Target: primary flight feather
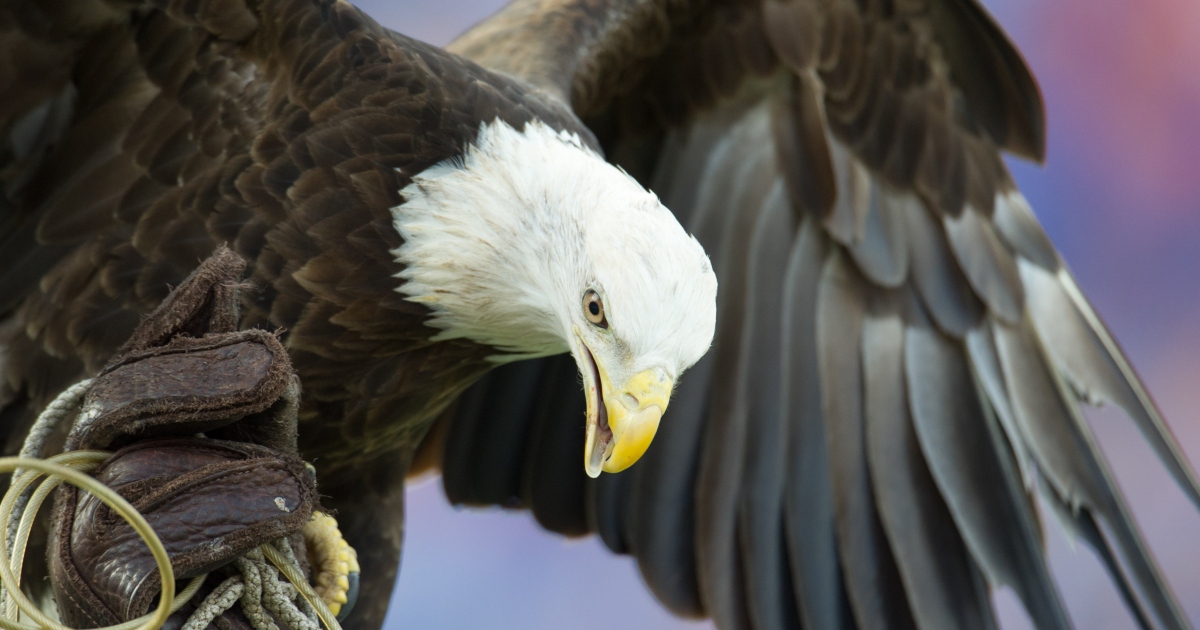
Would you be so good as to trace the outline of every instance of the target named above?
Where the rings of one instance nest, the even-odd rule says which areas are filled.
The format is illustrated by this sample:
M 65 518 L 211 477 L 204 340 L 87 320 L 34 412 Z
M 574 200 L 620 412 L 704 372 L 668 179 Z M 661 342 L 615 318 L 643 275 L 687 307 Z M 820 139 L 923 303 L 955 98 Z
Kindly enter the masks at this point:
M 1011 586 L 1040 629 L 1071 625 L 1046 564 L 1034 497 L 1042 497 L 1078 537 L 1096 547 L 1135 616 L 1146 628 L 1188 627 L 1079 412 L 1082 402 L 1109 400 L 1127 411 L 1192 500 L 1200 504 L 1200 485 L 1148 395 L 1055 252 L 1001 161 L 1001 151 L 1040 160 L 1045 142 L 1041 96 L 1018 54 L 975 0 L 710 0 L 517 0 L 442 50 L 386 30 L 346 2 L 327 0 L 6 0 L 0 8 L 0 326 L 4 347 L 3 427 L 12 450 L 37 409 L 69 384 L 99 369 L 139 319 L 218 245 L 226 242 L 251 265 L 241 324 L 281 329 L 304 387 L 300 443 L 363 561 L 363 591 L 347 627 L 381 625 L 400 556 L 405 474 L 439 466 L 452 502 L 529 507 L 544 526 L 570 535 L 597 531 L 613 551 L 634 554 L 654 594 L 678 614 L 711 616 L 721 628 L 993 627 L 990 590 Z

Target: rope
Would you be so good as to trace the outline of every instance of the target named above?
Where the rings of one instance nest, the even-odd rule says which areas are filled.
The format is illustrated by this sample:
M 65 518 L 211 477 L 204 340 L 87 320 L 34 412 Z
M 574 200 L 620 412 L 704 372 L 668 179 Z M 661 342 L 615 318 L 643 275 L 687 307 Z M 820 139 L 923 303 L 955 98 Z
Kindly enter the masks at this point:
M 244 583 L 238 578 L 231 578 L 221 584 L 198 606 L 197 610 L 184 625 L 181 630 L 204 630 L 218 616 L 233 606 L 242 596 L 245 590 Z
M 5 501 L 11 496 L 16 496 L 11 511 L 3 511 L 4 502 L 0 502 L 0 517 L 7 519 L 10 526 L 16 522 L 17 527 L 13 540 L 7 545 L 6 550 L 12 558 L 12 568 L 16 578 L 15 588 L 19 590 L 25 552 L 34 519 L 44 500 L 52 490 L 62 483 L 62 479 L 51 477 L 44 481 L 31 496 L 24 494 L 25 490 L 36 481 L 42 474 L 35 471 L 25 471 L 18 469 L 15 473 L 8 492 L 5 496 Z M 76 451 L 71 453 L 57 456 L 49 461 L 78 469 L 82 472 L 90 472 L 108 457 L 108 453 L 96 451 Z M 18 609 L 16 601 L 8 592 L 5 585 L 5 613 L 11 616 L 15 614 Z
M 30 429 L 19 453 L 21 458 L 42 458 L 49 436 L 74 412 L 93 383 L 93 379 L 84 379 L 61 393 L 41 412 Z M 21 549 L 15 556 L 19 559 L 14 568 L 17 576 L 21 575 L 25 547 L 28 536 L 23 536 L 24 540 L 18 541 L 18 533 L 23 522 L 27 505 L 31 500 L 36 503 L 33 512 L 37 511 L 44 499 L 57 483 L 51 484 L 49 479 L 32 497 L 24 493 L 25 484 L 17 491 L 12 516 L 6 519 L 5 543 L 8 549 Z M 7 585 L 0 585 L 0 599 L 3 603 L 3 612 L 11 617 L 17 608 L 15 600 L 7 594 Z M 26 471 L 18 467 L 13 473 L 10 493 Z
M 31 428 L 20 452 L 19 456 L 27 458 L 38 458 L 42 457 L 46 441 L 49 436 L 68 415 L 78 407 L 92 384 L 94 379 L 85 379 L 70 387 L 53 400 L 39 416 Z
M 32 426 L 18 455 L 25 458 L 42 458 L 48 438 L 58 427 L 79 405 L 94 379 L 85 379 L 68 388 L 52 401 L 39 415 Z M 20 494 L 14 507 L 16 517 L 7 523 L 5 541 L 11 546 L 17 533 L 17 528 L 28 499 L 25 495 Z M 13 472 L 13 479 L 20 477 L 24 471 L 19 468 Z
M 56 484 L 64 481 L 91 493 L 125 519 L 149 547 L 160 573 L 162 588 L 159 604 L 152 613 L 126 623 L 107 627 L 101 630 L 158 630 L 170 614 L 188 600 L 180 598 L 176 607 L 175 581 L 168 554 L 162 543 L 142 515 L 118 494 L 83 471 L 95 468 L 99 463 L 78 457 L 84 453 L 94 457 L 98 452 L 70 452 L 45 460 L 15 457 L 0 458 L 0 472 L 12 472 L 19 468 L 30 470 L 15 481 L 0 503 L 0 518 L 11 519 L 16 497 L 38 477 L 48 474 Z M 17 621 L 17 616 L 6 609 L 4 617 L 0 617 L 0 628 L 7 630 L 71 630 L 49 617 L 24 595 L 14 571 L 19 559 L 10 559 L 8 545 L 1 545 L 0 550 L 0 578 L 6 587 L 8 597 L 12 599 L 21 612 L 32 618 L 38 625 L 28 625 Z M 181 596 L 195 594 L 203 580 L 203 576 L 194 580 Z M 64 461 L 74 463 L 75 467 L 64 465 Z
M 12 472 L 12 483 L 0 502 L 0 520 L 6 524 L 4 545 L 0 545 L 0 600 L 2 604 L 0 630 L 72 630 L 49 617 L 21 591 L 20 580 L 28 539 L 37 513 L 52 490 L 65 481 L 93 494 L 128 522 L 151 550 L 163 583 L 157 609 L 140 618 L 96 630 L 159 630 L 169 617 L 194 597 L 209 574 L 193 578 L 182 592 L 175 593 L 175 577 L 166 548 L 142 515 L 121 496 L 89 474 L 112 454 L 104 451 L 71 451 L 42 460 L 47 439 L 76 409 L 93 381 L 82 381 L 61 393 L 37 418 L 24 443 L 19 457 L 0 458 L 0 473 Z M 238 602 L 255 630 L 279 630 L 273 618 L 278 618 L 290 630 L 320 630 L 321 623 L 329 630 L 342 630 L 338 621 L 298 568 L 297 560 L 285 538 L 251 551 L 233 562 L 240 574 L 231 576 L 215 588 L 185 623 L 182 630 L 202 630 Z M 25 492 L 43 476 L 48 477 L 30 495 Z M 33 619 L 36 626 L 19 622 L 21 612 Z M 95 417 L 84 417 L 79 420 L 86 423 Z M 287 580 L 279 580 L 280 572 Z
M 261 549 L 268 560 L 285 575 L 290 583 L 295 586 L 308 605 L 312 607 L 316 614 L 329 630 L 340 630 L 340 626 L 335 615 L 330 610 L 322 598 L 318 596 L 300 571 L 296 559 L 289 546 L 286 547 L 286 555 L 271 545 L 264 545 Z M 277 541 L 287 545 L 286 540 Z
M 322 623 L 328 628 L 340 628 L 333 614 L 299 574 L 295 557 L 286 539 L 281 539 L 272 544 L 264 545 L 237 559 L 234 564 L 239 573 L 228 578 L 214 589 L 199 606 L 181 630 L 202 630 L 238 602 L 254 630 L 278 630 L 272 616 L 283 622 L 286 627 L 293 630 L 319 630 Z M 280 579 L 281 572 L 285 579 Z

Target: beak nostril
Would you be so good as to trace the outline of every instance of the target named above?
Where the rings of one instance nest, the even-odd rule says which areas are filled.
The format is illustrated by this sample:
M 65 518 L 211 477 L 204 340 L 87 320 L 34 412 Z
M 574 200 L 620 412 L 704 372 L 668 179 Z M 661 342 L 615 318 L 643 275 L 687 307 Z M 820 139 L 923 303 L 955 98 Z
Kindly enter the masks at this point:
M 629 393 L 624 393 L 622 396 L 622 401 L 627 408 L 631 410 L 635 410 L 639 408 L 639 402 L 636 397 Z

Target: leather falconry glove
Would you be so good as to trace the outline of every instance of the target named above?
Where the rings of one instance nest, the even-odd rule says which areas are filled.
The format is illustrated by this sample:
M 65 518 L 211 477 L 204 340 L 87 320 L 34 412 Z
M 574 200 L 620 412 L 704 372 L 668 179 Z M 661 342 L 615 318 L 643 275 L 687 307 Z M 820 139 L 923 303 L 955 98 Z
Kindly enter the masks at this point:
M 281 538 L 288 538 L 306 574 L 302 529 L 317 508 L 315 478 L 296 452 L 297 414 L 300 389 L 284 347 L 275 334 L 260 330 L 237 331 L 239 282 L 246 264 L 231 250 L 221 247 L 175 290 L 137 328 L 113 361 L 95 378 L 66 444 L 66 450 L 97 449 L 116 451 L 94 474 L 139 509 L 166 546 L 177 580 L 211 573 L 200 593 L 169 619 L 166 628 L 179 627 L 225 576 L 220 569 L 248 551 Z M 148 613 L 160 592 L 160 579 L 152 554 L 129 525 L 94 496 L 65 485 L 57 489 L 48 550 L 51 581 L 63 622 L 78 628 L 122 623 Z M 243 611 L 235 605 L 212 622 L 216 628 L 252 628 Z

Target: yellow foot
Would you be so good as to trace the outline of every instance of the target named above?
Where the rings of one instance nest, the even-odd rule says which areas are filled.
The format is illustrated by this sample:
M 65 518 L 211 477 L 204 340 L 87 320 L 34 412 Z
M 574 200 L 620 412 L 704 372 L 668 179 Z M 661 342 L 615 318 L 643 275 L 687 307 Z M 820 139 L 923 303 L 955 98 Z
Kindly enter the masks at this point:
M 324 513 L 315 513 L 303 530 L 309 562 L 315 577 L 314 590 L 340 621 L 348 614 L 357 597 L 359 570 L 356 551 L 346 542 L 338 528 L 336 519 Z

